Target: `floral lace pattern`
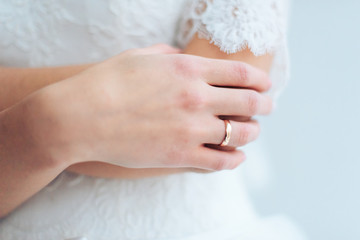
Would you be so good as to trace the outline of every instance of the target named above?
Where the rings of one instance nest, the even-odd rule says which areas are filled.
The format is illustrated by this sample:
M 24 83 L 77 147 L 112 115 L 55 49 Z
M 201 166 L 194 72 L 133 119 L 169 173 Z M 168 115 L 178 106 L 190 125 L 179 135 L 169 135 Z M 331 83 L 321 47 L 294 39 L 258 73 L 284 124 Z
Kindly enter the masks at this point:
M 183 28 L 180 32 L 179 38 L 179 42 L 186 44 L 192 37 L 194 33 L 198 33 L 200 38 L 204 38 L 209 40 L 216 45 L 223 51 L 229 53 L 235 53 L 247 47 L 256 55 L 262 55 L 268 53 L 272 53 L 283 46 L 286 33 L 286 1 L 280 0 L 230 0 L 225 2 L 221 0 L 196 0 L 191 3 L 186 15 L 183 19 Z
M 287 68 L 285 58 L 285 0 L 173 0 L 151 1 L 145 0 L 105 0 L 101 1 L 87 0 L 45 0 L 0 0 L 0 64 L 11 66 L 36 67 L 100 61 L 132 47 L 142 47 L 161 42 L 184 47 L 195 33 L 219 46 L 221 50 L 231 53 L 242 50 L 247 45 L 255 55 L 273 53 L 277 59 L 273 69 L 273 74 L 278 74 L 275 79 L 283 79 Z M 86 177 L 64 172 L 44 189 L 34 196 L 0 223 L 0 239 L 9 240 L 21 239 L 23 240 L 64 239 L 83 236 L 90 240 L 105 240 L 132 239 L 151 240 L 172 239 L 183 240 L 242 239 L 247 240 L 278 239 L 302 239 L 296 229 L 284 218 L 259 218 L 253 208 L 249 199 L 240 173 L 242 169 L 234 171 L 209 174 L 179 174 L 170 176 L 135 180 L 106 179 Z M 247 152 L 248 157 L 256 161 L 258 149 L 253 152 Z

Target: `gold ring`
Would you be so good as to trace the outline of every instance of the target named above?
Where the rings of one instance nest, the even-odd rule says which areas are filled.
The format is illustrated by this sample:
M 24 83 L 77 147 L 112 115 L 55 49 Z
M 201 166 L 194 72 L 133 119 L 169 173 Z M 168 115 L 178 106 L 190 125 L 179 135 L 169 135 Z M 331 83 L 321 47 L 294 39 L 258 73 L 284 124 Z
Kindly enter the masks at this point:
M 225 126 L 225 135 L 224 140 L 221 142 L 220 146 L 227 146 L 229 144 L 231 135 L 232 128 L 229 120 L 224 120 Z

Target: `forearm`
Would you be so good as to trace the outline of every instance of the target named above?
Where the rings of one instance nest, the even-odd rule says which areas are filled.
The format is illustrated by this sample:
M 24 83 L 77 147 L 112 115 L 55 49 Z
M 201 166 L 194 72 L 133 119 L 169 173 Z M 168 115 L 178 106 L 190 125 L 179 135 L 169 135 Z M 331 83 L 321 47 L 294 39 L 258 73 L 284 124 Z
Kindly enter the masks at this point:
M 62 80 L 72 76 L 84 70 L 90 66 L 90 64 L 83 65 L 66 66 L 58 67 L 36 68 L 10 68 L 0 67 L 0 112 L 5 109 L 15 104 L 20 101 L 28 95 L 33 92 L 48 85 Z
M 35 97 L 30 97 L 0 113 L 0 218 L 6 215 L 15 208 L 44 187 L 67 167 L 67 163 L 54 158 L 43 148 L 37 144 L 36 136 L 32 132 L 34 127 L 29 124 L 29 119 L 41 122 L 47 117 L 42 114 L 38 114 L 41 110 L 41 106 L 37 105 Z

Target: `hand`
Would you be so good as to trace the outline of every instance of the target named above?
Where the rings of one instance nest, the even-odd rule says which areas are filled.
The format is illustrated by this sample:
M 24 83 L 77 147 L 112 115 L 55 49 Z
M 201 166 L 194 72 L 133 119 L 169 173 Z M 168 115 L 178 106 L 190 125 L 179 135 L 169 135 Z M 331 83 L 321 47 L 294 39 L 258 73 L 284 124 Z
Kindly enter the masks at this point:
M 164 45 L 157 45 L 149 48 L 130 50 L 95 66 L 71 78 L 42 89 L 38 94 L 46 100 L 43 108 L 46 116 L 43 121 L 37 121 L 32 123 L 38 144 L 51 151 L 51 155 L 57 158 L 69 158 L 74 163 L 90 161 L 99 161 L 132 168 L 161 167 L 192 167 L 211 170 L 232 169 L 244 160 L 244 154 L 240 151 L 221 151 L 205 147 L 204 144 L 219 144 L 223 140 L 225 132 L 224 122 L 217 116 L 241 116 L 250 117 L 257 114 L 268 114 L 271 110 L 271 99 L 259 93 L 267 90 L 270 86 L 270 82 L 265 73 L 243 63 L 223 60 L 215 60 L 187 55 L 175 54 L 179 51 Z M 230 146 L 241 146 L 255 139 L 260 131 L 258 125 L 255 121 L 243 122 L 230 121 L 233 129 Z

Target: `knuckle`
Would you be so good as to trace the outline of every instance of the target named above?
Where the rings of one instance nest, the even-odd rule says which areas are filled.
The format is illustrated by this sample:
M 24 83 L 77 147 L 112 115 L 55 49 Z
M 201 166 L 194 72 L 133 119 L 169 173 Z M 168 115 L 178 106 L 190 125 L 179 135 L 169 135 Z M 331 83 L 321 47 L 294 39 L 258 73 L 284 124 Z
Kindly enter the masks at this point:
M 244 86 L 248 86 L 249 84 L 249 69 L 246 64 L 242 63 L 236 63 L 235 66 L 235 71 L 239 77 L 238 77 L 240 85 Z
M 249 114 L 250 116 L 257 114 L 259 110 L 260 104 L 260 96 L 257 92 L 253 91 L 249 91 L 247 97 L 247 103 Z
M 192 58 L 188 56 L 180 56 L 182 55 L 175 57 L 174 58 L 172 63 L 176 74 L 187 78 L 190 80 L 197 76 L 198 76 L 199 72 L 198 67 L 199 63 L 198 63 Z
M 194 89 L 186 89 L 181 91 L 178 97 L 178 102 L 181 108 L 187 110 L 193 111 L 201 109 L 206 105 L 206 100 L 205 96 L 201 92 Z

